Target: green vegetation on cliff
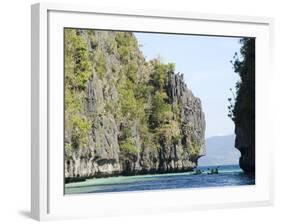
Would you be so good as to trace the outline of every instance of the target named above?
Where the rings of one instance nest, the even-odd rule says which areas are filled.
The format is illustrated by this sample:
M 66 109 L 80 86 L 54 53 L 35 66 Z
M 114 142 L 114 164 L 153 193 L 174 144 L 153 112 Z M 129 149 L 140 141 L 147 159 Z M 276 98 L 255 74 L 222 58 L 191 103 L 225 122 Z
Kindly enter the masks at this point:
M 241 46 L 240 53 L 242 58 L 240 59 L 236 52 L 234 56 L 234 61 L 232 61 L 234 71 L 240 76 L 240 80 L 236 83 L 235 88 L 235 94 L 231 88 L 233 95 L 233 99 L 229 98 L 230 103 L 229 107 L 229 117 L 231 117 L 233 121 L 238 122 L 246 115 L 250 120 L 255 120 L 255 39 L 251 38 L 244 38 L 240 40 Z
M 236 87 L 236 94 L 237 96 L 236 101 L 241 102 L 238 104 L 236 103 L 233 111 L 234 119 L 238 123 L 242 117 L 247 116 L 247 118 L 251 120 L 255 120 L 255 39 L 251 38 L 242 38 L 241 41 L 242 46 L 240 51 L 243 58 L 243 60 L 236 59 L 233 64 L 235 72 L 239 74 L 241 81 L 237 82 Z
M 96 160 L 97 164 L 90 172 L 102 172 L 99 167 L 107 164 L 108 173 L 140 169 L 154 170 L 178 169 L 187 169 L 195 165 L 204 141 L 205 122 L 202 114 L 200 102 L 192 95 L 187 90 L 182 79 L 175 72 L 175 64 L 170 63 L 166 64 L 157 59 L 149 61 L 145 60 L 138 46 L 138 42 L 132 33 L 128 32 L 97 31 L 93 30 L 65 29 L 65 147 L 68 160 L 65 164 L 70 175 L 79 175 L 83 171 L 78 171 L 71 164 L 86 158 L 86 162 L 93 164 Z M 192 113 L 185 110 L 186 104 L 191 105 L 190 110 L 195 109 Z M 182 124 L 190 119 L 189 130 Z M 188 161 L 192 157 L 194 162 Z M 198 124 L 193 121 L 202 122 Z M 198 134 L 194 135 L 195 130 Z
M 83 113 L 83 101 L 85 97 L 85 93 L 86 85 L 91 76 L 91 68 L 92 66 L 89 57 L 88 47 L 86 41 L 74 30 L 67 30 L 65 37 L 65 127 L 68 133 L 71 137 L 71 142 L 66 143 L 66 148 L 69 150 L 73 150 L 81 148 L 87 147 L 88 139 L 89 136 L 88 133 L 90 129 L 90 123 L 87 117 Z

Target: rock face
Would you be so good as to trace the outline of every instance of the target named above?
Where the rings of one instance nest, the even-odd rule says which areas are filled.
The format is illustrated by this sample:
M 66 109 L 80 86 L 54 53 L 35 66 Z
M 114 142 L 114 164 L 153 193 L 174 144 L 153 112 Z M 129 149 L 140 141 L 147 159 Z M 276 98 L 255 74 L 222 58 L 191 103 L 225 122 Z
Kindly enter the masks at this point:
M 249 126 L 248 121 L 244 121 L 235 126 L 235 132 L 236 136 L 235 143 L 235 147 L 241 152 L 241 156 L 239 160 L 239 164 L 242 169 L 246 172 L 255 172 L 255 140 L 254 133 L 252 133 L 252 128 Z
M 234 118 L 236 139 L 235 140 L 235 147 L 241 152 L 241 156 L 239 162 L 241 168 L 246 172 L 255 172 L 255 38 L 245 38 L 240 42 L 242 42 L 241 53 L 243 57 L 242 61 L 237 60 L 235 66 L 235 72 L 239 73 L 242 81 L 238 83 L 237 96 L 236 101 L 234 109 Z
M 65 136 L 65 173 L 66 181 L 73 181 L 78 178 L 97 177 L 154 173 L 177 172 L 189 171 L 196 167 L 198 158 L 205 154 L 205 120 L 200 99 L 195 97 L 185 83 L 182 74 L 175 74 L 174 70 L 156 60 L 146 62 L 136 43 L 134 34 L 118 32 L 73 30 L 70 29 L 66 35 L 71 41 L 75 38 L 80 38 L 78 43 L 84 40 L 88 57 L 91 64 L 89 79 L 85 83 L 85 87 L 78 91 L 80 98 L 80 109 L 75 112 L 81 121 L 87 121 L 88 126 L 78 125 L 70 119 L 66 121 Z M 70 104 L 66 106 L 65 117 L 71 117 L 73 113 L 71 97 Z M 70 53 L 70 64 L 77 49 L 71 45 L 66 48 Z M 86 136 L 82 136 L 79 130 L 86 126 Z M 101 53 L 103 58 L 104 69 L 100 69 Z M 69 91 L 77 91 L 70 84 Z M 125 42 L 120 41 L 120 34 L 123 38 L 127 38 Z M 156 83 L 155 79 L 159 76 L 160 81 Z M 130 47 L 129 53 L 123 53 Z M 160 78 L 164 77 L 163 85 Z

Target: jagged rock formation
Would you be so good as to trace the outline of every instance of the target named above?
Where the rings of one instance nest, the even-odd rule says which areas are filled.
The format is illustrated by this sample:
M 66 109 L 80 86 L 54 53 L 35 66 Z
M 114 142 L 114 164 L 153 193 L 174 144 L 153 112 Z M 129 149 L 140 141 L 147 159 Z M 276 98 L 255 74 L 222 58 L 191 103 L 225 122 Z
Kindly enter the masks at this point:
M 233 112 L 234 117 L 233 118 L 235 125 L 235 132 L 236 136 L 235 143 L 235 147 L 241 152 L 241 156 L 239 162 L 241 168 L 246 172 L 255 172 L 255 38 L 245 38 L 241 40 L 242 46 L 240 51 L 243 58 L 242 60 L 236 60 L 234 64 L 235 72 L 240 73 L 241 81 L 237 83 L 237 95 L 235 104 Z
M 198 158 L 205 154 L 204 140 L 205 128 L 205 119 L 200 100 L 193 95 L 184 82 L 182 74 L 175 74 L 173 64 L 164 65 L 158 60 L 146 61 L 139 49 L 135 38 L 132 33 L 65 29 L 65 52 L 66 56 L 65 65 L 66 88 L 65 93 L 66 102 L 65 119 L 65 173 L 66 181 L 72 181 L 76 178 L 97 177 L 103 177 L 107 176 L 189 171 L 196 167 Z

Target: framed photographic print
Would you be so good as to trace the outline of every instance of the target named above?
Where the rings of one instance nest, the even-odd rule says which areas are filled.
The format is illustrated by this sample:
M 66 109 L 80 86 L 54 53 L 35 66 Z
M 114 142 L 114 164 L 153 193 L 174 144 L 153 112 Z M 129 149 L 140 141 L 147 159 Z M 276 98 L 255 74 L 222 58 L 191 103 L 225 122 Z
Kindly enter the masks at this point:
M 190 209 L 195 209 L 268 205 L 273 201 L 272 180 L 272 144 L 270 133 L 266 131 L 271 119 L 268 100 L 271 83 L 272 39 L 273 19 L 267 18 L 193 13 L 114 9 L 99 9 L 89 7 L 40 3 L 32 6 L 32 191 L 32 217 L 39 220 L 61 218 L 92 217 L 141 213 L 184 211 Z

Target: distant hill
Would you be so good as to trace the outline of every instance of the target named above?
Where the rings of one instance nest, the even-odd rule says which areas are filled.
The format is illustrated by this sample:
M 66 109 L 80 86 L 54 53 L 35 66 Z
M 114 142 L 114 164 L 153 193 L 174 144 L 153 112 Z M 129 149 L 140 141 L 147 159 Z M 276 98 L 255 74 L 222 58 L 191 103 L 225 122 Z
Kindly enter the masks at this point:
M 240 152 L 234 147 L 235 139 L 235 135 L 229 135 L 225 136 L 216 136 L 206 139 L 206 155 L 202 157 L 198 160 L 198 166 L 204 166 L 221 165 L 225 165 L 238 164 L 239 162 Z

